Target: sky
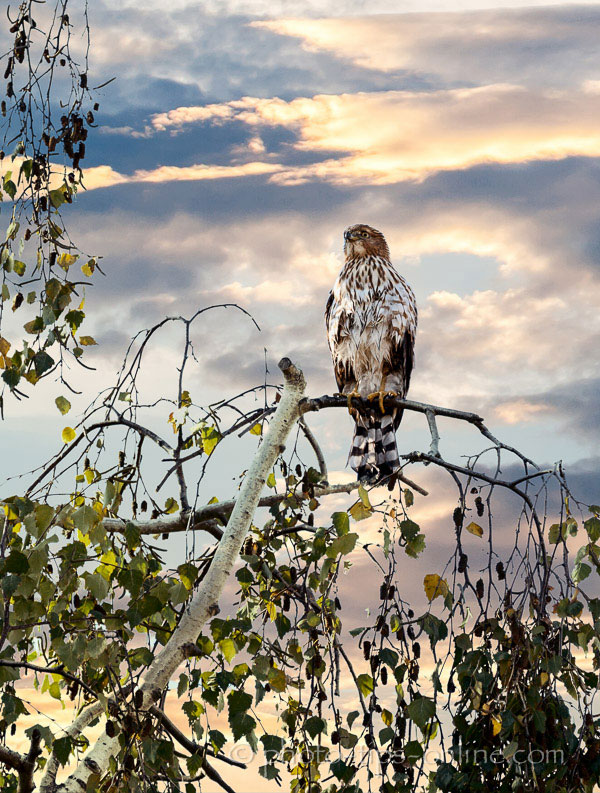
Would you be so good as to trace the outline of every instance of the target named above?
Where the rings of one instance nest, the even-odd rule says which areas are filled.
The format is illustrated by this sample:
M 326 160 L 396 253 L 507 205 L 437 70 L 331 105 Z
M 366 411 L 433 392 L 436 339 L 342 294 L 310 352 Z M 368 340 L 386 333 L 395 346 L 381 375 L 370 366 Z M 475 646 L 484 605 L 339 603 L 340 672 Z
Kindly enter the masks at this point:
M 84 392 L 72 402 L 74 416 L 112 379 L 131 335 L 170 314 L 188 314 L 213 303 L 235 302 L 251 313 L 261 330 L 234 312 L 209 314 L 196 331 L 197 362 L 188 384 L 196 402 L 206 402 L 264 382 L 280 382 L 276 362 L 285 354 L 305 371 L 311 396 L 335 391 L 323 320 L 326 297 L 341 266 L 344 227 L 367 222 L 385 233 L 394 264 L 415 290 L 420 315 L 411 398 L 481 413 L 494 433 L 544 465 L 563 459 L 583 497 L 593 501 L 599 469 L 600 193 L 600 3 L 439 2 L 210 0 L 205 2 L 142 0 L 95 0 L 89 12 L 92 31 L 90 85 L 117 78 L 99 92 L 98 127 L 88 141 L 85 187 L 67 217 L 74 240 L 87 252 L 101 256 L 105 273 L 88 292 L 89 330 L 99 343 L 87 356 L 97 373 L 76 380 Z M 2 432 L 11 454 L 1 465 L 7 474 L 58 448 L 63 421 L 52 404 L 61 387 L 48 382 L 26 404 L 12 410 Z M 333 481 L 346 481 L 352 473 L 344 468 L 351 437 L 351 421 L 339 411 L 308 419 L 323 440 Z M 144 376 L 147 387 L 173 392 L 174 336 L 160 340 Z M 206 497 L 231 493 L 231 480 L 253 448 L 245 439 L 236 458 L 220 460 Z M 441 422 L 441 452 L 457 459 L 480 443 L 471 430 Z M 401 453 L 430 445 L 426 425 L 418 416 L 407 416 L 397 436 Z M 438 532 L 448 521 L 451 499 L 442 485 L 420 512 Z M 429 471 L 410 469 L 417 482 L 439 482 Z

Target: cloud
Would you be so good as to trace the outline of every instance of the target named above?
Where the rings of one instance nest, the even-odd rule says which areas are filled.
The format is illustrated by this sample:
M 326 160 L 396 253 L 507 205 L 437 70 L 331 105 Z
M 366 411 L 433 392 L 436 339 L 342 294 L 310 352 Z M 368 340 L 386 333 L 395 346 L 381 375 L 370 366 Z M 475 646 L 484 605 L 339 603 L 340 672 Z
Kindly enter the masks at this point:
M 574 376 L 568 380 L 540 393 L 529 395 L 518 401 L 496 401 L 495 413 L 504 419 L 509 418 L 508 423 L 513 423 L 510 419 L 514 418 L 515 423 L 534 418 L 540 414 L 552 415 L 567 431 L 578 434 L 589 441 L 596 440 L 600 435 L 600 377 L 578 378 Z
M 273 163 L 261 162 L 248 162 L 246 163 L 226 166 L 222 165 L 197 164 L 189 166 L 161 166 L 148 170 L 138 169 L 131 175 L 125 175 L 118 172 L 109 166 L 99 166 L 85 169 L 83 183 L 87 190 L 91 190 L 105 188 L 120 184 L 145 183 L 158 183 L 188 181 L 200 181 L 233 178 L 271 174 L 281 170 L 282 166 Z
M 500 81 L 517 81 L 522 84 L 560 86 L 575 85 L 587 74 L 595 52 L 600 25 L 599 8 L 563 5 L 556 7 L 483 10 L 486 4 L 480 3 L 476 11 L 462 12 L 463 4 L 453 3 L 452 11 L 445 13 L 400 13 L 341 18 L 276 18 L 254 22 L 252 26 L 300 39 L 308 51 L 329 53 L 361 67 L 391 73 L 405 71 L 436 75 L 447 82 L 459 81 L 466 85 Z M 438 4 L 438 11 L 445 10 L 444 4 Z
M 198 121 L 216 123 L 241 122 L 253 130 L 282 126 L 298 135 L 293 148 L 319 158 L 315 163 L 275 167 L 271 180 L 289 185 L 316 179 L 344 185 L 361 184 L 385 184 L 424 179 L 435 172 L 469 168 L 482 163 L 510 163 L 560 159 L 575 155 L 592 157 L 600 154 L 600 134 L 596 121 L 600 108 L 600 94 L 534 91 L 515 85 L 490 85 L 476 88 L 423 92 L 394 91 L 302 97 L 287 101 L 277 97 L 268 99 L 246 97 L 226 103 L 196 107 L 183 107 L 152 117 L 152 124 L 157 131 L 176 130 Z

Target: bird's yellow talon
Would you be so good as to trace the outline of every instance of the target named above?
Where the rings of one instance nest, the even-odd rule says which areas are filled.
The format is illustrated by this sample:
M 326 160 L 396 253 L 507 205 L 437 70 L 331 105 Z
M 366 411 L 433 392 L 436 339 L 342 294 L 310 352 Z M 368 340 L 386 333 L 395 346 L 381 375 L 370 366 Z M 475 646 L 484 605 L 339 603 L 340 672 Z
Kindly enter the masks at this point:
M 383 400 L 385 396 L 397 396 L 397 392 L 393 391 L 386 391 L 382 389 L 367 396 L 367 400 L 372 401 L 377 399 L 379 403 L 379 407 L 382 414 L 385 414 L 385 409 Z
M 347 394 L 347 398 L 348 410 L 349 414 L 355 419 L 357 415 L 357 410 L 352 405 L 352 397 L 360 398 L 360 393 L 354 388 L 353 391 Z

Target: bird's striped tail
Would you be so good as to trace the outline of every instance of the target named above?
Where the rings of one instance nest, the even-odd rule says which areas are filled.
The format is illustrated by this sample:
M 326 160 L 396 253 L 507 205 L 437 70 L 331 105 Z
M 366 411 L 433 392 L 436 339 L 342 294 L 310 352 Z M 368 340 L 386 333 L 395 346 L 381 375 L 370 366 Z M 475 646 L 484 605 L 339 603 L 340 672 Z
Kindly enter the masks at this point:
M 358 479 L 375 485 L 392 474 L 399 468 L 400 463 L 396 441 L 395 430 L 399 420 L 392 414 L 382 414 L 370 410 L 368 414 L 357 415 L 355 431 L 349 457 L 350 466 L 358 474 Z

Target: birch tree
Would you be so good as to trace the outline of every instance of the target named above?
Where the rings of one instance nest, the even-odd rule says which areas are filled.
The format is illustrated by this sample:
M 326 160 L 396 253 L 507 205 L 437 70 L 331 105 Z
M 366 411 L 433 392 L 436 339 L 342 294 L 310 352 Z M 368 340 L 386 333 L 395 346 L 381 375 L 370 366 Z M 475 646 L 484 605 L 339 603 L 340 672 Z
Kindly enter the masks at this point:
M 57 374 L 67 390 L 71 388 L 64 363 L 68 360 L 82 366 L 85 347 L 95 344 L 95 339 L 81 331 L 85 316 L 85 286 L 91 284 L 99 263 L 98 258 L 79 251 L 68 230 L 64 214 L 80 189 L 85 187 L 82 168 L 86 155 L 88 131 L 95 126 L 97 107 L 89 87 L 88 55 L 90 43 L 86 3 L 63 0 L 25 0 L 7 8 L 0 39 L 6 48 L 0 57 L 3 71 L 3 91 L 0 103 L 0 361 L 0 414 L 4 411 L 7 393 L 20 400 L 29 388 L 48 375 Z
M 421 417 L 421 448 L 402 454 L 403 466 L 391 488 L 366 489 L 352 480 L 331 485 L 327 468 L 328 453 L 309 426 L 314 412 L 330 417 L 347 403 L 342 395 L 311 396 L 298 363 L 283 358 L 277 379 L 206 405 L 188 386 L 195 362 L 193 331 L 206 309 L 189 318 L 171 317 L 135 337 L 113 386 L 100 394 L 78 423 L 63 429 L 63 449 L 29 476 L 29 486 L 2 499 L 0 674 L 2 689 L 0 780 L 3 789 L 23 791 L 199 790 L 203 780 L 230 792 L 232 767 L 243 765 L 233 748 L 246 745 L 266 784 L 300 793 L 378 791 L 593 791 L 600 778 L 598 718 L 594 705 L 600 650 L 600 601 L 596 596 L 599 563 L 600 507 L 578 502 L 560 465 L 542 467 L 496 438 L 479 415 L 410 400 L 386 399 Z M 430 525 L 417 519 L 419 505 L 437 496 L 422 485 L 434 468 L 448 478 L 456 495 L 446 520 L 451 552 L 445 563 L 436 554 Z M 141 384 L 144 367 L 152 365 L 152 346 L 166 329 L 180 329 L 182 346 L 171 398 L 166 383 L 161 398 L 149 402 Z M 224 501 L 211 498 L 208 473 L 218 456 L 243 461 L 239 487 Z M 439 419 L 481 439 L 481 451 L 459 460 L 445 454 Z M 44 701 L 72 701 L 73 723 L 60 727 L 44 717 Z M 341 583 L 354 577 L 371 611 L 353 617 Z M 22 685 L 36 681 L 36 724 L 21 733 L 20 722 L 33 711 Z M 165 563 L 170 538 L 180 538 L 181 557 L 175 568 Z M 184 713 L 187 729 L 174 723 Z

